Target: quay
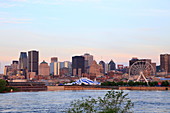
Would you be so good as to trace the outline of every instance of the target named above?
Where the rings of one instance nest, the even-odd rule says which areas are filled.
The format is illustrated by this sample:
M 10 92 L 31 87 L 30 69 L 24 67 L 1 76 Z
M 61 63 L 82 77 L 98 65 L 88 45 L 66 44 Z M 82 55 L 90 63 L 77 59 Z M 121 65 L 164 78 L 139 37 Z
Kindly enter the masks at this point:
M 87 85 L 82 86 L 76 85 L 78 86 L 45 86 L 47 85 L 43 82 L 9 82 L 9 87 L 13 87 L 18 89 L 20 91 L 50 91 L 67 90 L 112 90 L 110 89 L 119 90 L 162 90 L 160 91 L 166 90 L 170 90 L 170 87 L 158 87 L 142 86 L 100 86 L 96 85 L 92 86 L 85 86 Z
M 170 87 L 156 87 L 142 86 L 135 86 L 137 87 L 133 86 L 134 87 L 128 86 L 47 86 L 48 91 L 52 91 L 63 90 L 112 90 L 110 89 L 119 90 L 162 90 L 160 91 L 165 90 L 170 90 Z

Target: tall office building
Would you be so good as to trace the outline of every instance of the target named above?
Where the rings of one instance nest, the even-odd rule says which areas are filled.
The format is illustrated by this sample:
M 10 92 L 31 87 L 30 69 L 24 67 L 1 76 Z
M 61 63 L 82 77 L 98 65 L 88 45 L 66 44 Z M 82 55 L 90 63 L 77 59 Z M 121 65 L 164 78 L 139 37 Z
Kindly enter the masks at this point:
M 26 52 L 22 52 L 20 53 L 19 64 L 19 69 L 26 69 L 27 67 L 27 53 Z
M 12 69 L 13 68 L 9 65 L 10 66 L 5 66 L 4 71 L 4 75 L 6 75 L 10 76 L 10 73 Z
M 71 62 L 67 61 L 63 61 L 65 62 L 60 62 L 60 73 L 61 75 L 65 75 L 70 76 L 72 72 Z
M 138 61 L 140 60 L 136 57 L 134 57 L 130 60 L 129 61 L 129 66 L 130 66 L 137 61 Z
M 102 73 L 103 68 L 102 65 L 96 64 L 98 63 L 94 60 L 91 65 L 89 70 L 89 74 L 92 76 L 94 76 L 98 77 L 103 76 L 103 71 Z
M 84 70 L 85 68 L 85 58 L 82 56 L 75 56 L 73 57 L 72 58 L 72 75 L 75 76 L 83 76 L 81 75 L 86 72 Z
M 58 62 L 58 57 L 52 57 L 51 59 L 51 63 L 56 62 Z
M 39 75 L 47 76 L 50 75 L 50 67 L 49 67 L 47 62 L 44 61 L 40 63 L 39 70 Z
M 25 52 L 21 52 L 20 55 L 19 62 L 19 66 L 20 74 L 25 76 L 25 78 L 27 78 L 26 74 L 27 66 L 27 53 Z
M 108 71 L 116 70 L 116 64 L 112 61 L 114 60 L 111 60 L 108 65 Z
M 19 64 L 18 66 L 19 62 L 15 60 L 13 61 L 12 62 L 11 67 L 12 75 L 17 75 L 18 73 Z
M 102 72 L 104 75 L 105 73 L 105 66 L 106 68 L 105 63 L 104 61 L 100 61 L 99 64 L 100 65 L 101 65 L 103 69 Z
M 89 75 L 89 70 L 91 65 L 93 62 L 93 56 L 87 53 L 84 54 L 85 62 L 85 73 L 88 73 Z
M 167 73 L 170 73 L 170 54 L 161 54 L 160 57 L 160 66 L 161 70 Z
M 28 53 L 28 72 L 35 72 L 36 75 L 38 75 L 38 71 L 39 59 L 39 52 L 34 50 L 30 51 Z
M 58 75 L 58 62 L 52 62 L 54 63 L 50 63 L 50 75 L 56 75 L 54 76 Z
M 50 69 L 50 75 L 52 75 L 56 76 L 60 75 L 60 62 L 58 62 L 58 58 L 57 57 L 53 57 L 51 58 Z

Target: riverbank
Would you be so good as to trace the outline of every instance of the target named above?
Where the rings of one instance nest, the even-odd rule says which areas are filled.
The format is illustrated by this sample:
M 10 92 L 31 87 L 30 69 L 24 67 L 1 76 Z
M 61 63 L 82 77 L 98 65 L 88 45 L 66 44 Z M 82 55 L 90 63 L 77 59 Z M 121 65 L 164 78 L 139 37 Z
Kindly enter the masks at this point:
M 166 90 L 170 90 L 170 87 L 153 87 L 143 86 L 139 87 L 138 85 L 138 87 L 132 86 L 134 87 L 128 86 L 119 86 L 121 87 L 117 86 L 47 86 L 47 90 L 50 91 L 65 90 L 109 90 L 113 89 L 118 90 L 162 90 L 160 91 Z
M 119 87 L 117 86 L 47 86 L 47 90 L 50 91 L 65 90 L 106 90 L 113 89 L 118 90 Z

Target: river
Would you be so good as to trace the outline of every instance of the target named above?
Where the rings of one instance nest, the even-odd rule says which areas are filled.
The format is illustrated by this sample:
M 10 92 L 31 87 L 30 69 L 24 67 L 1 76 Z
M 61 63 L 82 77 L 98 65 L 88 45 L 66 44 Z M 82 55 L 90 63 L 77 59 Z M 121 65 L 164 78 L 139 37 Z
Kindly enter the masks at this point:
M 106 94 L 108 90 L 86 90 L 70 91 L 65 90 L 63 91 L 57 91 L 37 92 L 26 92 L 6 93 L 0 94 L 0 103 L 1 101 L 0 108 L 0 112 L 7 113 L 7 112 L 14 113 L 28 113 L 32 112 L 47 113 L 62 113 L 70 104 L 70 102 L 76 99 L 80 99 L 83 97 L 87 97 L 91 96 L 93 97 L 97 97 L 101 96 L 102 97 Z M 126 90 L 125 93 L 128 93 L 128 97 L 131 99 L 134 104 L 133 112 L 137 113 L 170 113 L 170 91 L 130 91 Z

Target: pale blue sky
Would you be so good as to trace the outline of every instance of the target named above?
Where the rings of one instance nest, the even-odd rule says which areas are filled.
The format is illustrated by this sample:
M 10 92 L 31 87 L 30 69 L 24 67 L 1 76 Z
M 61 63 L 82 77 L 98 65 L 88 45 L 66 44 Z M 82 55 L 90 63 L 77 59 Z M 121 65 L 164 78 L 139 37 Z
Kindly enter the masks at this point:
M 170 44 L 170 0 L 0 0 L 0 53 L 1 71 L 3 65 L 8 64 L 13 60 L 17 60 L 19 56 L 19 52 L 35 49 L 40 51 L 40 61 L 44 59 L 48 61 L 51 56 L 59 56 L 60 61 L 67 60 L 71 60 L 71 56 L 83 54 L 86 52 L 93 54 L 98 62 L 101 58 L 107 62 L 111 59 L 120 64 L 128 64 L 128 60 L 135 56 L 142 58 L 150 58 L 159 64 L 159 53 L 168 53 L 170 50 L 169 42 Z

